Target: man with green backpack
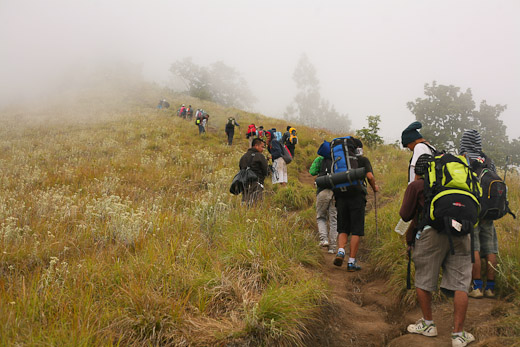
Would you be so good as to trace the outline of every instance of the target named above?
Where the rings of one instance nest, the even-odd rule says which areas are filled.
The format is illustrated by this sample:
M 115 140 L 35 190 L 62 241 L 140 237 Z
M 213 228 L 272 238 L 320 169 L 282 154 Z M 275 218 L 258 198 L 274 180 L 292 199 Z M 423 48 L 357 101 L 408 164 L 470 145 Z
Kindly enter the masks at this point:
M 412 181 L 406 189 L 400 212 L 401 218 L 405 221 L 415 219 L 416 225 L 413 240 L 413 261 L 415 265 L 415 284 L 418 300 L 423 316 L 414 324 L 410 324 L 407 328 L 408 332 L 431 337 L 438 336 L 432 313 L 432 292 L 437 290 L 440 269 L 443 268 L 441 287 L 454 295 L 454 308 L 453 329 L 451 337 L 453 347 L 465 346 L 475 340 L 473 335 L 463 330 L 468 301 L 468 292 L 472 269 L 471 256 L 472 252 L 471 241 L 472 230 L 478 219 L 480 188 L 476 175 L 472 172 L 463 156 L 436 153 L 434 158 L 425 153 L 419 157 L 415 166 L 415 174 L 425 179 Z

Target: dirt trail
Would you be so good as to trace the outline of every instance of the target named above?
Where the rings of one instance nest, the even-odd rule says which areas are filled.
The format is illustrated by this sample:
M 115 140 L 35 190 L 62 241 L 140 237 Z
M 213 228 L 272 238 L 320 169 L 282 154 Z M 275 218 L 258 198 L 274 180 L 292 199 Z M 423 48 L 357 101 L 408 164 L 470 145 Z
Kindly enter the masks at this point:
M 341 268 L 332 264 L 334 256 L 323 249 L 323 257 L 322 268 L 331 288 L 330 306 L 324 309 L 321 320 L 311 327 L 311 336 L 305 343 L 309 346 L 377 346 L 408 347 L 419 346 L 424 347 L 451 346 L 451 334 L 453 315 L 453 305 L 451 300 L 433 304 L 433 313 L 439 335 L 433 338 L 407 333 L 405 327 L 423 316 L 418 306 L 408 311 L 399 308 L 397 299 L 387 292 L 385 280 L 377 277 L 367 262 L 367 250 L 360 249 L 358 259 L 363 269 L 358 272 L 347 272 L 346 263 Z M 477 340 L 469 346 L 512 346 L 520 342 L 513 339 L 497 336 L 498 332 L 493 326 L 493 322 L 499 319 L 507 310 L 508 303 L 497 299 L 470 299 L 464 328 L 475 335 Z M 313 176 L 301 174 L 300 179 L 301 183 L 314 184 Z M 369 199 L 367 210 L 372 206 Z

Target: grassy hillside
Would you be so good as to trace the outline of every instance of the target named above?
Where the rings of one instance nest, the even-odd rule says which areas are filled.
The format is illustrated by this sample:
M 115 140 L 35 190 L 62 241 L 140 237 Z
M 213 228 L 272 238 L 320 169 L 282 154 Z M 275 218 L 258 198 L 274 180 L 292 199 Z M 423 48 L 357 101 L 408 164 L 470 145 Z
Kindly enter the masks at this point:
M 135 345 L 296 344 L 302 343 L 309 325 L 328 302 L 328 290 L 319 268 L 321 253 L 317 246 L 313 187 L 300 183 L 298 177 L 310 166 L 320 142 L 333 137 L 330 133 L 297 126 L 300 141 L 295 160 L 289 167 L 289 184 L 287 188 L 273 187 L 267 178 L 265 203 L 248 210 L 228 190 L 240 157 L 248 147 L 243 134 L 248 123 L 285 129 L 285 122 L 170 94 L 171 111 L 156 111 L 154 101 L 165 95 L 147 90 L 138 96 L 147 102 L 81 99 L 84 103 L 19 112 L 8 111 L 0 135 L 0 315 L 0 345 Z M 367 218 L 367 244 L 379 272 L 388 277 L 396 293 L 411 303 L 411 292 L 404 292 L 402 242 L 393 231 L 401 196 L 405 186 L 408 152 L 384 145 L 375 151 L 367 150 L 382 190 L 378 197 L 378 226 L 376 234 L 374 209 Z M 518 223 L 506 217 L 498 223 L 501 242 L 500 286 L 503 295 L 518 300 L 520 247 L 518 239 Z M 199 137 L 195 124 L 171 115 L 180 102 L 203 108 L 210 113 L 209 134 Z M 224 123 L 228 116 L 236 116 L 241 126 L 233 146 L 226 146 Z M 517 176 L 510 181 L 513 210 L 520 206 Z

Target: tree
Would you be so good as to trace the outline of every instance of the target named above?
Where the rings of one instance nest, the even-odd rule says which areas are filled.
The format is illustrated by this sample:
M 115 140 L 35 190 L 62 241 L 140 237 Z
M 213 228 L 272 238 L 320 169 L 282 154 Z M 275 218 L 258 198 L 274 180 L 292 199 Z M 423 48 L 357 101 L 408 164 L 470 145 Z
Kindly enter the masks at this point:
M 337 112 L 334 106 L 329 103 L 329 101 L 321 98 L 320 89 L 320 83 L 317 77 L 315 68 L 304 53 L 300 58 L 293 75 L 293 79 L 295 82 L 298 91 L 292 103 L 286 109 L 285 118 L 290 121 L 296 121 L 309 126 L 324 128 L 338 132 L 349 132 L 351 123 L 347 116 Z
M 368 128 L 363 128 L 360 130 L 356 130 L 356 136 L 360 138 L 368 147 L 375 147 L 384 143 L 383 139 L 378 133 L 380 129 L 379 124 L 381 120 L 379 115 L 374 116 L 367 116 L 368 124 Z
M 248 87 L 247 82 L 238 71 L 222 62 L 221 61 L 214 63 L 208 67 L 202 67 L 195 64 L 190 57 L 173 63 L 170 68 L 170 72 L 181 79 L 186 88 L 187 93 L 191 96 L 219 103 L 225 106 L 242 108 L 248 106 L 256 101 Z
M 498 164 L 503 164 L 510 145 L 506 133 L 506 127 L 499 118 L 501 114 L 506 109 L 506 105 L 488 105 L 485 100 L 481 102 L 477 111 L 470 88 L 461 93 L 460 87 L 439 85 L 434 81 L 431 85 L 425 83 L 424 90 L 425 98 L 418 98 L 413 102 L 408 102 L 407 107 L 423 125 L 420 133 L 437 147 L 457 152 L 463 132 L 468 129 L 475 129 L 481 133 L 484 151 Z
M 454 150 L 460 141 L 462 134 L 465 129 L 473 129 L 476 125 L 473 115 L 475 104 L 472 98 L 471 90 L 467 88 L 466 92 L 461 92 L 460 88 L 453 86 L 437 85 L 435 81 L 431 85 L 425 84 L 424 91 L 426 98 L 422 99 L 418 98 L 413 102 L 408 102 L 407 107 L 423 125 L 421 132 L 422 135 L 435 145 L 445 148 L 449 150 Z

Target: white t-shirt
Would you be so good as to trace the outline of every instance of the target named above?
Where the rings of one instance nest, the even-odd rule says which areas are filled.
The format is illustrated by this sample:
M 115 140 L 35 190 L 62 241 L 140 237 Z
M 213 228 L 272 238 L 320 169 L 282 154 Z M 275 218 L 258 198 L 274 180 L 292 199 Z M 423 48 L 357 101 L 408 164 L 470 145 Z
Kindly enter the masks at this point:
M 419 157 L 423 154 L 428 154 L 432 155 L 433 154 L 431 150 L 426 144 L 422 143 L 418 143 L 414 148 L 413 153 L 412 159 L 411 159 L 409 167 L 409 179 L 408 184 L 409 184 L 415 180 L 415 165 Z

